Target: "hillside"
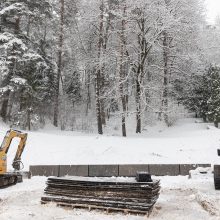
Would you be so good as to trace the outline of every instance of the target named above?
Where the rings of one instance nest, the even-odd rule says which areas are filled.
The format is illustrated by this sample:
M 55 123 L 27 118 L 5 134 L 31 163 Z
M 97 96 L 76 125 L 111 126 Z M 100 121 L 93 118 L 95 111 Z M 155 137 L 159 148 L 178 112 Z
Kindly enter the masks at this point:
M 56 130 L 51 128 L 46 130 L 32 132 L 28 132 L 28 139 L 26 147 L 22 157 L 26 171 L 29 165 L 51 165 L 86 164 L 146 164 L 150 163 L 152 164 L 163 163 L 167 164 L 182 163 L 217 163 L 219 159 L 216 152 L 220 145 L 220 131 L 211 125 L 204 123 L 195 123 L 195 119 L 188 118 L 179 120 L 174 127 L 166 128 L 165 126 L 159 125 L 153 127 L 149 127 L 143 134 L 125 138 L 116 136 L 97 135 Z M 9 163 L 10 165 L 16 149 L 17 139 L 13 143 L 9 153 Z M 2 126 L 3 128 L 0 133 L 0 137 L 2 140 L 8 127 Z

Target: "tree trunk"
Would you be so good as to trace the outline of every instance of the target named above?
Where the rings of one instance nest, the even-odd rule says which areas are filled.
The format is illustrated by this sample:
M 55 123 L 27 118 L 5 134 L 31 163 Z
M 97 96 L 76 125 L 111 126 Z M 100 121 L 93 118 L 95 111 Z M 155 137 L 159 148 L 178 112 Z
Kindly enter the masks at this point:
M 87 81 L 87 96 L 86 111 L 86 116 L 88 116 L 89 109 L 91 109 L 91 102 L 90 87 L 90 72 L 86 73 L 88 74 Z
M 20 30 L 20 18 L 18 17 L 15 22 L 15 34 L 19 34 Z
M 168 106 L 168 61 L 169 49 L 168 36 L 166 31 L 164 31 L 163 34 L 163 54 L 164 68 L 163 85 L 163 101 L 162 99 L 163 110 L 164 120 L 167 126 L 169 126 Z
M 104 27 L 104 4 L 103 0 L 101 1 L 100 10 L 100 16 L 99 31 L 98 50 L 98 55 L 99 65 L 96 72 L 95 79 L 95 85 L 96 103 L 96 110 L 97 120 L 98 132 L 99 134 L 103 134 L 103 130 L 102 125 L 103 127 L 102 108 L 104 106 L 102 106 L 100 97 L 102 80 L 102 72 L 103 68 L 102 61 L 101 61 L 103 49 Z
M 205 122 L 206 124 L 207 120 L 207 118 L 204 114 L 203 116 L 202 119 L 203 117 L 203 122 Z
M 218 127 L 218 121 L 214 121 L 214 125 L 217 129 Z
M 136 133 L 141 133 L 141 90 L 140 83 L 138 79 L 136 79 L 136 112 L 137 110 L 136 115 Z
M 105 4 L 103 0 L 100 0 L 100 17 L 99 30 L 98 51 L 98 55 L 99 65 L 97 69 L 96 74 L 95 80 L 96 80 L 95 84 L 96 94 L 96 108 L 97 120 L 98 130 L 99 134 L 103 134 L 103 130 L 101 126 L 106 125 L 106 118 L 105 103 L 105 99 L 100 97 L 100 94 L 104 95 L 103 94 L 105 87 L 105 80 L 104 73 L 105 65 L 102 60 L 104 56 L 106 49 L 107 49 L 108 33 L 110 26 L 110 16 L 108 16 L 106 27 L 104 24 L 105 21 L 104 16 Z M 107 3 L 110 4 L 110 2 Z
M 145 69 L 145 65 L 147 58 L 149 52 L 152 47 L 152 45 L 147 43 L 146 35 L 147 33 L 150 29 L 147 30 L 145 22 L 145 17 L 144 12 L 140 12 L 140 18 L 137 22 L 140 29 L 140 31 L 138 34 L 138 43 L 139 47 L 138 60 L 138 64 L 135 71 L 136 75 L 135 83 L 136 85 L 136 93 L 135 97 L 136 105 L 136 133 L 141 133 L 141 122 L 142 124 L 141 117 L 141 107 L 142 109 L 141 100 L 142 92 L 141 85 L 142 85 L 145 74 L 144 67 Z
M 125 118 L 126 112 L 126 108 L 127 110 L 126 105 L 126 101 L 125 97 L 126 96 L 122 97 L 122 111 L 123 109 L 122 118 L 122 136 L 124 137 L 128 136 L 126 134 L 126 116 Z
M 102 136 L 103 132 L 102 124 L 101 111 L 100 96 L 100 85 L 99 87 L 100 81 L 100 74 L 99 69 L 96 74 L 95 83 L 96 99 L 96 110 L 97 122 L 98 130 L 98 134 L 101 134 Z
M 55 95 L 54 108 L 54 118 L 53 123 L 55 127 L 58 127 L 59 109 L 59 101 L 60 87 L 60 83 L 62 67 L 62 55 L 63 49 L 64 31 L 64 6 L 65 2 L 64 0 L 60 0 L 61 7 L 60 14 L 60 25 L 59 42 L 58 59 L 58 68 L 57 72 L 56 87 Z
M 27 29 L 26 30 L 28 38 L 30 34 L 30 30 L 31 22 L 30 15 L 28 15 L 27 24 Z
M 126 73 L 125 66 L 125 58 L 124 56 L 126 51 L 125 44 L 126 46 L 125 33 L 125 19 L 123 18 L 121 22 L 120 41 L 120 49 L 119 72 L 119 88 L 121 100 L 122 106 L 122 136 L 125 137 L 126 137 L 126 115 L 127 107 L 126 103 L 127 103 L 126 99 L 126 95 L 124 90 Z M 126 5 L 124 5 L 123 8 L 123 13 L 125 16 L 126 10 Z
M 99 88 L 100 94 L 104 95 L 103 94 L 104 90 L 105 92 L 105 87 L 104 70 L 104 65 L 101 61 L 100 63 L 100 71 Z M 105 103 L 104 96 L 101 100 L 100 98 L 100 103 L 101 117 L 102 125 L 106 125 L 106 120 L 105 107 Z M 101 40 L 100 57 L 101 60 L 102 56 L 104 56 L 104 52 L 106 48 L 104 48 L 103 44 L 103 40 L 99 39 Z M 103 23 L 103 32 L 104 32 L 104 21 Z M 102 35 L 102 37 L 104 37 L 104 33 Z
M 14 101 L 14 92 L 12 91 L 11 90 L 9 96 L 8 101 L 7 112 L 6 121 L 10 121 L 11 119 L 11 113 Z
M 4 93 L 4 97 L 3 102 L 1 108 L 1 116 L 4 122 L 8 121 L 7 120 L 7 110 L 9 98 L 10 91 L 7 91 L 5 95 Z
M 102 10 L 101 8 L 102 14 L 102 21 L 103 25 L 102 32 L 102 37 L 101 44 L 103 56 L 104 57 L 106 52 L 107 46 L 109 29 L 110 29 L 111 16 L 109 14 L 108 16 L 105 27 L 104 26 L 104 20 L 103 22 L 104 15 L 103 17 L 104 9 L 104 3 L 102 0 Z M 105 100 L 103 99 L 100 100 L 101 107 L 101 111 L 102 125 L 106 125 L 106 115 L 105 104 Z M 101 79 L 100 86 L 100 91 L 103 91 L 105 88 L 105 76 L 104 78 L 105 63 L 102 63 L 101 66 L 101 71 L 100 75 Z M 108 2 L 109 6 L 108 4 L 109 10 L 111 7 L 111 2 Z
M 101 115 L 102 125 L 106 125 L 106 115 L 105 111 L 104 100 L 101 100 L 101 104 L 100 102 L 101 108 Z
M 31 129 L 31 110 L 29 107 L 27 110 L 27 127 L 30 132 Z

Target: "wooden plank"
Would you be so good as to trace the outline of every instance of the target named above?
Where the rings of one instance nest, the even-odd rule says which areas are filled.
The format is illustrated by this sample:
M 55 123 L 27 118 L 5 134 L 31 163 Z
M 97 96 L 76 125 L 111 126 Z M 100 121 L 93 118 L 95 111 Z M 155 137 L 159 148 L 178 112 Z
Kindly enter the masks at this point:
M 49 183 L 51 182 L 53 183 L 58 182 L 72 184 L 72 183 L 75 184 L 96 185 L 116 185 L 128 185 L 139 186 L 145 184 L 149 185 L 150 186 L 160 182 L 160 180 L 153 180 L 153 182 L 135 182 L 137 181 L 133 182 L 113 181 L 104 181 L 100 179 L 94 181 L 90 179 L 85 178 L 79 179 L 74 179 L 74 177 L 64 178 L 54 178 L 50 177 L 47 182 Z M 83 180 L 84 179 L 85 179 L 87 180 Z

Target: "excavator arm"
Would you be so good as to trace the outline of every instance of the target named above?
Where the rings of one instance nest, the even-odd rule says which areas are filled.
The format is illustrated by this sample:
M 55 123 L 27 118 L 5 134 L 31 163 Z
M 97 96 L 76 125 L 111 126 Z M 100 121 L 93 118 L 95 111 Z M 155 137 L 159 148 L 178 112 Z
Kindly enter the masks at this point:
M 0 150 L 6 154 L 7 154 L 11 144 L 12 139 L 15 138 L 20 138 L 20 140 L 15 157 L 14 158 L 13 163 L 12 165 L 15 170 L 20 170 L 21 156 L 25 147 L 27 138 L 27 133 L 23 133 L 20 131 L 14 130 L 12 129 L 8 131 L 7 132 L 4 138 L 4 139 L 0 148 Z
M 2 143 L 0 147 L 0 188 L 9 186 L 17 183 L 18 182 L 22 182 L 22 180 L 24 173 L 18 172 L 20 170 L 21 160 L 21 156 L 25 147 L 26 142 L 27 138 L 27 134 L 16 130 L 12 130 L 7 131 L 7 132 Z M 14 158 L 12 165 L 15 171 L 15 172 L 8 172 L 7 169 L 7 154 L 9 150 L 13 138 L 20 138 L 20 140 L 15 157 Z M 28 171 L 28 178 L 30 178 L 30 175 Z

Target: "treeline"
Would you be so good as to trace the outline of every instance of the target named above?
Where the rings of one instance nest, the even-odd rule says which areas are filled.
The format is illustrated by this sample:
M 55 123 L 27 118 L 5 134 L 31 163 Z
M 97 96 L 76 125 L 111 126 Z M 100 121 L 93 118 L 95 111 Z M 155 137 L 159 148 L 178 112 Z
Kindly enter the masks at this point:
M 127 120 L 131 117 L 135 116 L 136 123 L 134 131 L 139 134 L 150 119 L 155 121 L 160 120 L 171 126 L 176 117 L 178 106 L 183 104 L 202 116 L 203 112 L 198 106 L 190 105 L 195 97 L 201 98 L 196 86 L 198 80 L 202 80 L 202 75 L 213 58 L 211 55 L 212 49 L 206 47 L 209 37 L 213 37 L 212 43 L 218 43 L 218 29 L 211 29 L 206 25 L 203 6 L 199 0 L 139 0 L 135 1 L 127 0 L 53 0 L 1 0 L 0 5 L 0 83 L 1 90 L 0 103 L 0 115 L 6 123 L 26 129 L 36 129 L 50 122 L 61 129 L 82 130 L 93 130 L 93 125 L 97 126 L 98 133 L 102 134 L 112 119 L 116 119 L 120 125 L 123 137 L 127 135 Z M 215 116 L 206 113 L 206 117 L 210 118 Z

